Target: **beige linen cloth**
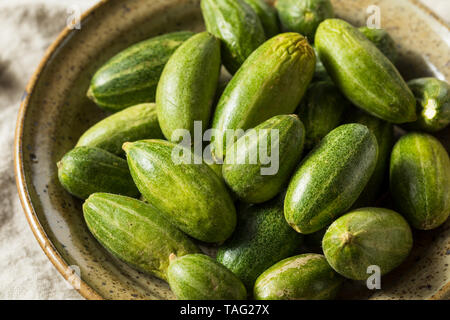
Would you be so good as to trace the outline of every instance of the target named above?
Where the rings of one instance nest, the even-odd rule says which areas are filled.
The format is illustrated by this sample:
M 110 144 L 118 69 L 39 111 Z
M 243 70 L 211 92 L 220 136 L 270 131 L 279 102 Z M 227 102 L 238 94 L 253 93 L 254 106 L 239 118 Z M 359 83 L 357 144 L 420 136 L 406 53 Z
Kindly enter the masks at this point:
M 82 299 L 80 295 L 66 283 L 47 258 L 36 241 L 27 223 L 17 196 L 13 167 L 13 137 L 19 102 L 27 82 L 42 57 L 44 52 L 67 22 L 68 18 L 77 10 L 84 11 L 99 0 L 0 0 L 0 149 L 2 153 L 0 160 L 0 299 Z M 450 0 L 423 0 L 434 10 L 449 20 Z

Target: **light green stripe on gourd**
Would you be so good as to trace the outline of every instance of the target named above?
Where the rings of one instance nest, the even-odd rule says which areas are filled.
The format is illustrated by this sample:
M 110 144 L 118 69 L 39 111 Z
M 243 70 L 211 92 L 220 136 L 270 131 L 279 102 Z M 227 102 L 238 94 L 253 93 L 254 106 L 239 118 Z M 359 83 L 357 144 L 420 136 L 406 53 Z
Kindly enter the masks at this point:
M 450 86 L 447 82 L 434 78 L 427 77 L 425 78 L 414 79 L 408 82 L 408 84 L 413 93 L 416 98 L 416 110 L 418 118 L 416 122 L 405 125 L 405 128 L 410 129 L 422 130 L 429 132 L 435 132 L 444 129 L 450 122 Z
M 370 178 L 375 168 L 377 159 L 378 149 L 376 138 L 365 125 L 357 124 L 347 124 L 338 127 L 332 131 L 306 156 L 293 176 L 289 185 L 285 199 L 284 210 L 286 220 L 296 231 L 305 234 L 313 233 L 327 226 L 352 206 L 363 190 Z
M 415 100 L 411 91 L 396 68 L 363 33 L 343 20 L 337 19 L 327 19 L 319 25 L 315 38 L 315 45 L 322 62 L 333 81 L 347 98 L 357 106 L 373 115 L 390 122 L 395 123 L 412 122 L 416 120 L 415 107 Z
M 257 300 L 325 300 L 334 299 L 338 292 L 344 279 L 335 273 L 322 255 L 309 253 L 291 257 L 283 260 L 275 264 L 258 277 L 254 287 L 254 298 Z
M 158 140 L 147 140 L 131 143 L 126 143 L 124 147 L 132 176 L 139 190 L 147 201 L 160 210 L 178 228 L 194 238 L 206 242 L 222 242 L 230 236 L 236 226 L 236 214 L 234 205 L 224 183 L 208 165 L 202 162 L 200 157 L 191 153 L 193 163 L 176 163 L 175 158 L 179 150 L 190 153 L 189 149 L 176 149 L 177 145 L 168 141 Z
M 140 270 L 166 280 L 170 254 L 182 255 L 200 252 L 196 245 L 184 234 L 176 228 L 154 207 L 138 200 L 118 195 L 102 193 L 95 193 L 88 198 L 83 205 L 84 218 L 89 229 L 96 239 L 113 255 Z
M 185 42 L 176 50 L 167 63 L 162 74 L 157 88 L 156 99 L 159 123 L 166 139 L 176 142 L 180 141 L 183 136 L 178 134 L 180 129 L 186 130 L 193 141 L 194 135 L 194 121 L 200 121 L 204 131 L 209 127 L 210 115 L 220 73 L 221 64 L 219 39 L 207 32 L 203 32 L 192 37 Z
M 265 32 L 266 38 L 270 38 L 280 33 L 279 23 L 278 16 L 276 9 L 264 0 L 244 0 L 255 12 L 258 16 L 261 22 Z
M 359 123 L 368 127 L 376 137 L 378 145 L 378 160 L 374 171 L 366 186 L 356 202 L 351 206 L 354 208 L 359 208 L 372 205 L 379 195 L 383 182 L 388 175 L 389 160 L 394 141 L 394 129 L 392 124 L 370 115 L 361 110 L 357 110 L 356 108 L 350 108 L 344 117 L 346 123 Z
M 244 0 L 201 0 L 201 8 L 207 31 L 213 34 L 222 40 L 222 57 L 223 63 L 229 72 L 233 74 L 237 71 L 251 53 L 263 43 L 266 39 L 262 23 L 257 15 L 249 5 Z
M 172 54 L 182 43 L 193 35 L 193 32 L 182 31 L 167 34 L 146 40 L 133 45 L 114 56 L 101 67 L 93 76 L 87 95 L 92 100 L 99 106 L 104 109 L 111 111 L 118 111 L 137 104 L 155 101 L 156 88 L 161 74 L 166 63 Z
M 388 273 L 406 259 L 412 247 L 413 241 L 411 230 L 405 219 L 399 214 L 391 210 L 380 208 L 362 208 L 351 212 L 337 219 L 327 230 L 323 239 L 322 246 L 326 258 L 335 271 L 350 279 L 357 280 L 366 280 L 374 271 L 369 272 L 368 267 L 372 266 L 376 266 L 380 268 L 381 275 Z
M 436 228 L 441 225 L 447 220 L 450 213 L 450 162 L 448 154 L 440 142 L 429 134 L 412 132 L 402 137 L 395 145 L 392 152 L 390 162 L 390 190 L 396 205 L 400 213 L 404 215 L 411 225 L 417 229 L 428 230 Z
M 303 149 L 305 134 L 305 130 L 303 125 L 296 115 L 279 115 L 265 121 L 243 136 L 235 143 L 228 147 L 225 162 L 222 168 L 222 175 L 226 183 L 239 199 L 249 203 L 261 203 L 269 200 L 276 196 L 288 182 L 293 170 L 299 162 Z M 266 146 L 265 150 L 267 157 L 262 159 L 265 154 L 261 152 L 262 146 Z M 270 159 L 270 163 L 262 163 Z
M 247 295 L 246 289 L 240 280 L 230 271 L 225 267 L 208 256 L 201 254 L 190 254 L 180 257 L 172 256 L 171 262 L 168 271 L 168 281 L 171 289 L 175 295 L 180 300 L 241 300 L 246 299 Z
M 105 150 L 117 155 L 123 155 L 122 145 L 126 142 L 131 142 L 144 139 L 155 139 L 164 138 L 159 126 L 155 103 L 145 103 L 129 107 L 106 118 L 96 124 L 87 130 L 79 139 L 76 146 L 82 146 L 97 147 Z
M 109 152 L 99 148 L 82 146 L 69 151 L 57 164 L 58 170 L 58 178 L 62 186 L 71 194 L 81 199 L 87 199 L 92 193 L 101 192 L 115 193 L 132 197 L 139 197 L 139 192 L 134 183 L 125 160 Z
M 212 146 L 213 154 L 216 159 L 222 159 L 226 150 L 226 130 L 249 129 L 276 115 L 293 113 L 304 94 L 313 76 L 315 65 L 315 56 L 314 51 L 302 35 L 295 33 L 285 33 L 276 36 L 262 44 L 245 62 L 229 83 L 221 97 L 214 114 L 212 126 L 216 131 Z

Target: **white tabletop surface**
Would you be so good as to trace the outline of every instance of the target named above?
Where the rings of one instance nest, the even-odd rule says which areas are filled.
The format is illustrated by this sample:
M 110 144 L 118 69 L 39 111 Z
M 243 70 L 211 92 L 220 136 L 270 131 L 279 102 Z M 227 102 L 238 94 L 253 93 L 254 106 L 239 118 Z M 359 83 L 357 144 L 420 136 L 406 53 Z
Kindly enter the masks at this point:
M 27 223 L 18 198 L 14 181 L 12 153 L 13 137 L 15 122 L 21 96 L 28 80 L 41 58 L 45 50 L 63 27 L 74 8 L 84 10 L 97 2 L 97 0 L 19 0 L 9 1 L 1 0 L 0 5 L 0 148 L 3 153 L 0 161 L 0 299 L 82 299 L 80 295 L 68 285 L 46 257 L 34 237 Z M 450 17 L 450 0 L 421 0 L 424 4 L 428 6 L 449 23 Z

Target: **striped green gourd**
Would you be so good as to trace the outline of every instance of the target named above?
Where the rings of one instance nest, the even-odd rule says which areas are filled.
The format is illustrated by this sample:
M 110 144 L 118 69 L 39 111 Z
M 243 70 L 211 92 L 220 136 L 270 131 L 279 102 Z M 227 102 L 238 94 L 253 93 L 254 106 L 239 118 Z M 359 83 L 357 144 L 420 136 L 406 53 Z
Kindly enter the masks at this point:
M 156 276 L 162 279 L 167 279 L 167 269 L 169 265 L 169 257 L 172 253 L 178 256 L 200 252 L 196 245 L 184 234 L 176 228 L 154 207 L 141 201 L 127 197 L 104 193 L 95 193 L 88 198 L 83 205 L 84 218 L 90 231 L 94 236 L 108 251 L 121 260 L 142 271 Z
M 315 56 L 314 51 L 302 35 L 295 33 L 284 33 L 276 36 L 267 41 L 251 54 L 229 83 L 221 97 L 214 114 L 212 126 L 216 131 L 212 144 L 213 156 L 217 159 L 223 159 L 227 144 L 227 130 L 245 130 L 252 128 L 276 115 L 293 113 L 301 100 L 313 76 L 315 65 Z
M 193 32 L 181 31 L 158 36 L 138 43 L 122 51 L 113 57 L 108 61 L 94 74 L 88 91 L 87 96 L 99 106 L 109 111 L 118 111 L 130 106 L 142 103 L 150 102 L 154 102 L 158 82 L 161 74 L 166 63 L 175 50 L 186 40 L 192 36 Z
M 204 130 L 209 127 L 212 106 L 219 78 L 221 65 L 220 50 L 220 43 L 219 39 L 207 32 L 202 32 L 185 41 L 172 55 L 164 68 L 157 88 L 156 99 L 159 123 L 166 139 L 178 143 L 184 136 L 181 132 L 188 133 L 194 138 L 194 121 L 200 121 Z
M 263 28 L 265 32 L 266 38 L 270 38 L 280 33 L 279 23 L 278 16 L 276 9 L 272 5 L 268 4 L 265 0 L 244 0 L 255 12 L 259 18 L 262 24 Z
M 366 126 L 359 124 L 346 124 L 338 127 L 329 133 L 306 157 L 302 162 L 290 182 L 284 204 L 284 212 L 287 222 L 298 232 L 305 234 L 313 233 L 327 226 L 336 218 L 350 208 L 360 195 L 370 178 L 375 168 L 377 159 L 378 149 L 376 138 Z
M 387 31 L 381 28 L 371 28 L 364 26 L 359 28 L 359 32 L 360 30 L 384 55 L 394 64 L 397 62 L 398 56 L 396 45 L 394 41 Z
M 275 264 L 258 277 L 254 287 L 254 298 L 257 300 L 329 300 L 335 298 L 344 279 L 335 273 L 327 262 L 324 255 L 308 253 L 287 258 Z
M 288 182 L 292 172 L 298 164 L 302 154 L 305 137 L 305 130 L 303 125 L 296 115 L 279 115 L 265 121 L 243 136 L 227 149 L 227 155 L 222 168 L 222 176 L 229 187 L 237 196 L 241 200 L 250 203 L 261 203 L 269 200 L 276 196 Z
M 230 271 L 225 267 L 210 257 L 203 254 L 190 254 L 180 257 L 172 256 L 170 265 L 168 271 L 168 281 L 171 289 L 175 295 L 180 300 L 241 300 L 246 299 L 247 295 L 245 287 L 239 279 Z
M 412 247 L 413 241 L 411 230 L 405 219 L 399 214 L 391 210 L 380 208 L 361 208 L 346 214 L 336 220 L 327 230 L 323 239 L 322 246 L 325 256 L 328 262 L 338 273 L 350 279 L 357 280 L 365 280 L 372 274 L 368 268 L 372 266 L 376 266 L 380 268 L 381 275 L 388 273 L 406 259 Z
M 224 183 L 208 165 L 202 162 L 201 158 L 188 149 L 167 141 L 159 140 L 145 140 L 124 144 L 123 148 L 127 154 L 128 164 L 134 181 L 146 200 L 160 210 L 178 228 L 194 238 L 206 242 L 221 242 L 227 239 L 233 232 L 236 224 L 236 214 L 234 205 Z M 190 158 L 185 161 L 177 155 L 185 153 Z
M 139 197 L 139 192 L 134 183 L 127 164 L 125 160 L 109 152 L 99 148 L 82 146 L 69 151 L 57 164 L 58 170 L 58 178 L 62 186 L 71 194 L 81 199 L 87 199 L 92 193 L 101 192 L 113 193 L 133 197 Z
M 97 147 L 121 156 L 125 153 L 122 149 L 123 142 L 131 142 L 144 139 L 155 139 L 164 138 L 158 122 L 156 107 L 154 103 L 145 103 L 129 107 L 108 117 L 97 123 L 87 130 L 79 139 L 76 146 L 82 146 Z
M 418 229 L 427 230 L 434 229 L 441 225 L 448 219 L 450 212 L 450 160 L 447 152 L 439 141 L 434 137 L 428 134 L 423 133 L 413 132 L 402 137 L 395 145 L 392 151 L 390 162 L 390 190 L 395 203 L 400 213 L 404 215 L 412 226 Z
M 344 95 L 354 104 L 367 112 L 384 120 L 394 123 L 401 123 L 412 122 L 416 120 L 415 107 L 415 100 L 411 91 L 396 68 L 361 31 L 341 19 L 327 19 L 319 25 L 315 38 L 315 45 L 322 62 L 333 81 L 341 90 Z

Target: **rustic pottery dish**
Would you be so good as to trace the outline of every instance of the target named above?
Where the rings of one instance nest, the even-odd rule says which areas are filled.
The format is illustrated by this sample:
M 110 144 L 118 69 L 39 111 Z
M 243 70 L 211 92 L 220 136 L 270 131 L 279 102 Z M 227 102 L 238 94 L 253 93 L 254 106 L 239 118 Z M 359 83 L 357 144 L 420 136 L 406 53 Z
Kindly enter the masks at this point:
M 89 233 L 84 223 L 81 211 L 81 202 L 69 195 L 58 183 L 56 163 L 66 152 L 74 146 L 79 136 L 90 126 L 104 116 L 103 112 L 85 97 L 90 79 L 96 69 L 117 52 L 138 41 L 170 31 L 181 30 L 200 31 L 204 29 L 198 0 L 105 0 L 83 15 L 80 30 L 65 29 L 49 49 L 31 80 L 24 94 L 17 122 L 15 145 L 15 165 L 17 185 L 24 210 L 30 225 L 40 245 L 60 273 L 74 285 L 81 295 L 88 299 L 170 299 L 174 298 L 167 285 L 161 281 L 133 270 L 109 255 Z M 399 68 L 406 79 L 430 75 L 450 81 L 450 31 L 445 24 L 415 1 L 409 0 L 333 0 L 336 15 L 356 25 L 363 25 L 368 17 L 367 8 L 375 3 L 381 10 L 381 24 L 393 37 L 401 54 Z M 382 279 L 381 290 L 368 291 L 364 283 L 349 283 L 342 292 L 341 298 L 368 299 L 450 299 L 450 219 L 446 224 L 430 232 L 415 232 L 415 245 L 412 254 L 402 266 Z M 450 129 L 437 135 L 450 151 Z

